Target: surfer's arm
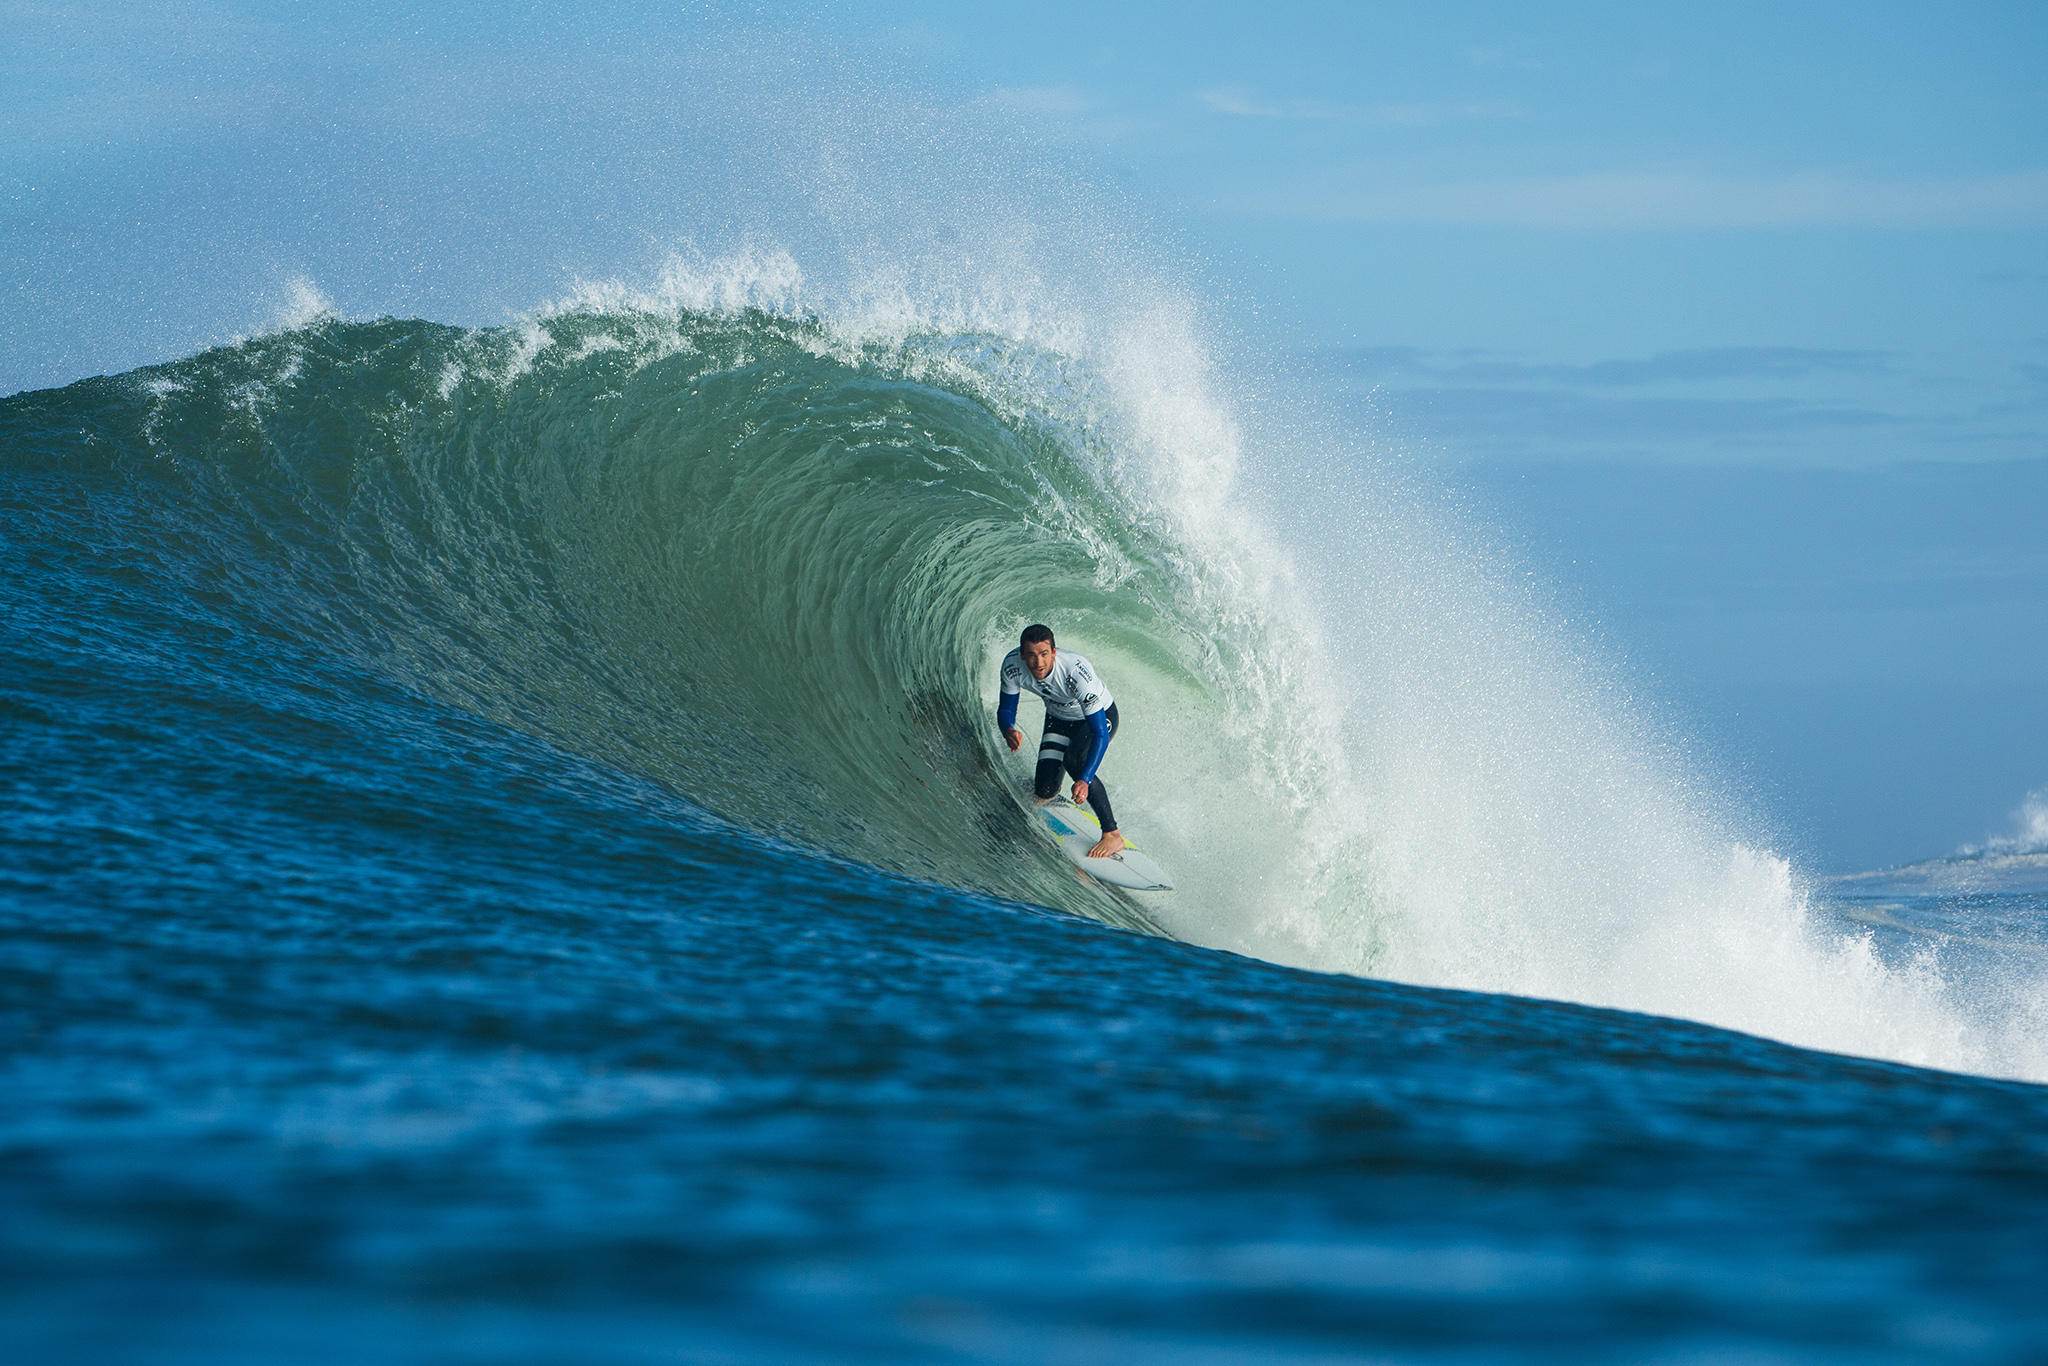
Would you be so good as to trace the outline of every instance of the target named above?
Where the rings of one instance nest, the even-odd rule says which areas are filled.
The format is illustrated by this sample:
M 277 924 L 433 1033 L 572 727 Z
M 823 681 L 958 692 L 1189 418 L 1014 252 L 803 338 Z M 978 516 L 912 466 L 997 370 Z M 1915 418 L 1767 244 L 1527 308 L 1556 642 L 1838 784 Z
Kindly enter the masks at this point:
M 999 694 L 998 717 L 999 730 L 1013 752 L 1019 750 L 1024 742 L 1021 731 L 1017 730 L 1015 724 L 1021 693 L 1017 691 L 1007 691 Z
M 1093 743 L 1088 763 L 1077 781 L 1084 785 L 1092 783 L 1105 753 L 1111 734 L 1105 709 L 1088 714 L 1086 719 L 1093 735 Z

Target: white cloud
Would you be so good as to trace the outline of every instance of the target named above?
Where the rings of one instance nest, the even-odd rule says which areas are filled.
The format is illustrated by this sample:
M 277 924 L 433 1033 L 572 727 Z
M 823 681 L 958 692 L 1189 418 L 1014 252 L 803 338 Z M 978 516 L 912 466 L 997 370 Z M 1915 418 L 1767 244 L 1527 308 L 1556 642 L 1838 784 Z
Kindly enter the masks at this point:
M 1308 100 L 1263 100 L 1251 87 L 1229 86 L 1198 92 L 1196 98 L 1212 111 L 1236 116 L 1269 119 L 1348 120 L 1411 126 L 1429 126 L 1474 119 L 1510 119 L 1525 117 L 1520 107 L 1508 101 L 1444 101 L 1364 106 Z
M 1464 54 L 1474 64 L 1487 68 L 1533 70 L 1541 68 L 1540 61 L 1520 55 L 1505 47 L 1466 48 Z
M 1519 119 L 1527 116 L 1519 106 L 1509 101 L 1485 101 L 1481 102 L 1441 102 L 1395 105 L 1379 105 L 1372 108 L 1370 115 L 1375 122 L 1415 126 L 1433 126 L 1458 121 L 1477 120 Z
M 1273 102 L 1260 100 L 1248 86 L 1230 86 L 1199 92 L 1197 98 L 1207 107 L 1217 112 L 1244 117 L 1292 119 L 1332 119 L 1342 117 L 1350 111 L 1340 105 L 1300 100 Z
M 1306 217 L 1356 221 L 1496 225 L 1573 229 L 1685 228 L 1754 228 L 1792 226 L 1950 227 L 2048 227 L 2048 170 L 1941 180 L 1874 180 L 1819 173 L 1748 179 L 1719 178 L 1684 172 L 1603 172 L 1561 177 L 1496 179 L 1429 186 L 1325 188 L 1307 195 L 1267 197 L 1262 204 Z

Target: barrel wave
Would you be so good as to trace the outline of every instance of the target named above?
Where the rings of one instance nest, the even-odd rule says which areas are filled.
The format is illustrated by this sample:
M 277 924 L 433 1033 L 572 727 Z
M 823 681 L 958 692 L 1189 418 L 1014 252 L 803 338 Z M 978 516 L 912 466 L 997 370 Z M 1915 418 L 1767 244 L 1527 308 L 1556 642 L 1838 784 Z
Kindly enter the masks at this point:
M 291 326 L 186 360 L 9 401 L 9 447 L 53 475 L 97 470 L 90 532 L 52 525 L 48 541 L 103 536 L 166 597 L 205 603 L 216 632 L 285 642 L 672 794 L 796 849 L 1303 967 L 1648 1010 L 1835 1050 L 2011 1076 L 2044 1071 L 2029 1021 L 2042 988 L 2033 963 L 1956 965 L 1827 912 L 1783 860 L 1762 852 L 1572 641 L 1490 583 L 1452 530 L 1397 504 L 1364 508 L 1342 490 L 1255 508 L 1236 485 L 1242 439 L 1174 320 L 1120 346 L 1062 347 L 1059 331 L 911 318 L 833 320 L 773 299 L 774 261 L 737 290 L 658 300 L 594 290 L 502 329 L 468 330 L 419 321 L 347 322 L 317 308 Z M 992 724 L 996 667 L 1022 625 L 1039 619 L 1093 659 L 1120 700 L 1123 724 L 1104 770 L 1126 827 L 1183 889 L 1144 898 L 1097 886 L 1025 833 L 1030 753 L 1008 755 Z M 1294 576 L 1303 557 L 1321 564 L 1319 594 Z M 74 517 L 65 483 L 41 516 Z
M 1218 694 L 1257 681 L 1250 620 L 1232 617 L 1157 511 L 1112 478 L 1116 455 L 1089 430 L 1087 396 L 1061 389 L 1056 358 L 989 336 L 924 334 L 881 345 L 847 344 L 811 320 L 773 315 L 565 311 L 510 330 L 471 332 L 421 322 L 320 320 L 185 361 L 17 400 L 11 417 L 52 466 L 97 465 L 121 479 L 125 508 L 99 510 L 147 538 L 149 569 L 210 600 L 228 631 L 279 634 L 673 791 L 754 829 L 884 868 L 1081 911 L 1128 927 L 1156 929 L 1134 902 L 1077 879 L 1071 867 L 1024 839 L 1017 760 L 1003 752 L 990 721 L 995 664 L 1025 622 L 1050 617 L 1115 679 L 1128 721 L 1109 774 L 1132 774 L 1149 847 L 1183 853 L 1164 794 L 1200 785 L 1201 744 L 1189 746 L 1187 718 L 1211 716 Z M 1005 402 L 1010 391 L 1054 395 L 1059 407 Z

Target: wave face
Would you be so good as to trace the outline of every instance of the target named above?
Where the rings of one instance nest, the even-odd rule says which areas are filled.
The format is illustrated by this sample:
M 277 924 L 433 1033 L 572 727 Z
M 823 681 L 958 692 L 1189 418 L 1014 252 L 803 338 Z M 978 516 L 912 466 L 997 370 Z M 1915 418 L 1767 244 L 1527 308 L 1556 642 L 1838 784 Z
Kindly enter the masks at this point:
M 657 302 L 594 291 L 512 328 L 471 331 L 418 322 L 347 323 L 314 309 L 288 329 L 177 363 L 14 400 L 15 449 L 119 474 L 167 574 L 219 600 L 232 629 L 284 638 L 676 794 L 756 831 L 859 863 L 1305 967 L 1650 1010 L 1845 1052 L 2007 1075 L 2048 1076 L 2031 1019 L 2039 975 L 1954 978 L 1924 954 L 1890 955 L 1856 918 L 1831 918 L 1782 861 L 1753 851 L 1566 640 L 1461 560 L 1455 533 L 1303 478 L 1294 504 L 1255 505 L 1236 487 L 1240 438 L 1172 324 L 1083 360 L 1056 345 L 961 323 L 834 324 L 773 301 L 776 261 Z M 991 723 L 996 662 L 1033 619 L 1094 659 L 1119 698 L 1124 724 L 1105 770 L 1128 829 L 1179 878 L 1182 893 L 1138 900 L 1087 884 L 1022 833 L 1029 756 L 1005 753 Z M 1303 553 L 1332 568 L 1307 585 L 1294 572 Z M 1298 522 L 1289 552 L 1261 528 Z
M 844 343 L 812 322 L 753 310 L 730 314 L 567 311 L 511 331 L 473 333 L 422 323 L 321 320 L 184 362 L 25 400 L 44 431 L 65 432 L 56 464 L 106 463 L 128 479 L 157 547 L 179 578 L 224 595 L 240 628 L 286 635 L 599 763 L 647 778 L 752 828 L 864 863 L 1153 928 L 1132 902 L 1089 886 L 1026 840 L 1018 785 L 1028 766 L 993 743 L 994 668 L 1024 623 L 1050 617 L 1114 679 L 1126 721 L 1112 770 L 1136 774 L 1153 848 L 1185 864 L 1201 834 L 1173 835 L 1176 811 L 1199 809 L 1204 744 L 1186 722 L 1234 705 L 1230 744 L 1256 743 L 1260 709 L 1231 690 L 1257 685 L 1264 652 L 1248 612 L 1231 612 L 1151 508 L 1114 477 L 1115 460 L 1052 357 L 981 335 L 923 335 L 883 346 Z M 1064 399 L 1058 412 L 1014 400 L 1047 389 Z

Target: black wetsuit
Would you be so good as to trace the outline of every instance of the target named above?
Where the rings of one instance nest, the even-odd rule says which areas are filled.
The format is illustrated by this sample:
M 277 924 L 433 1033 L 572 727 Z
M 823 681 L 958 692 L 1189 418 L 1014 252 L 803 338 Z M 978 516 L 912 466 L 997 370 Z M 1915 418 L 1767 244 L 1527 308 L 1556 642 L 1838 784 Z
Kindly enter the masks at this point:
M 1058 795 L 1063 771 L 1076 780 L 1082 779 L 1091 766 L 1098 739 L 1090 719 L 1068 720 L 1047 714 L 1035 776 L 1035 793 L 1041 800 Z M 1089 779 L 1088 803 L 1105 834 L 1118 829 L 1106 787 L 1098 774 Z M 1098 742 L 1106 746 L 1107 738 L 1114 735 L 1118 725 L 1117 705 L 1112 703 L 1099 714 L 1106 720 L 1107 734 Z

